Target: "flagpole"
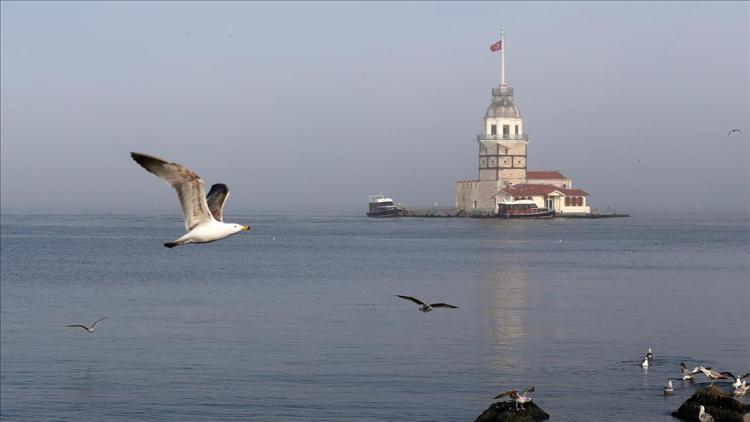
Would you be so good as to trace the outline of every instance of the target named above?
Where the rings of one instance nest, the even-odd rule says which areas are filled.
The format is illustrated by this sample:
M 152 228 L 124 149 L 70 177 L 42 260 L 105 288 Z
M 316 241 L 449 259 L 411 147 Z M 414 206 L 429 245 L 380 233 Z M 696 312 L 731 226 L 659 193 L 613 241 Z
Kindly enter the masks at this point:
M 505 78 L 505 49 L 506 47 L 504 39 L 504 30 L 502 26 L 501 27 L 500 33 L 501 47 L 501 86 L 505 86 L 506 85 Z

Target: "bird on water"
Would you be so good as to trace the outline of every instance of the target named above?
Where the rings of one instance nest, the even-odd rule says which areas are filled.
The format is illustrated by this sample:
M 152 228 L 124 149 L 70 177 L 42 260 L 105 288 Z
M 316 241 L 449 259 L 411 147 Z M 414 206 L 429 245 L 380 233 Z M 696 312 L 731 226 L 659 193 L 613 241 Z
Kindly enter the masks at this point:
M 517 390 L 512 390 L 506 391 L 495 396 L 495 399 L 498 399 L 506 397 L 510 397 L 515 403 L 516 410 L 524 410 L 523 404 L 532 401 L 530 394 L 535 391 L 534 386 L 529 386 L 519 394 Z
M 648 348 L 648 353 L 647 351 L 646 355 L 645 355 L 649 362 L 651 362 L 652 361 L 654 356 L 651 348 Z
M 430 312 L 434 308 L 447 308 L 456 309 L 459 307 L 443 303 L 439 303 L 427 304 L 413 297 L 409 296 L 397 295 L 397 297 L 414 302 L 422 307 L 418 309 L 424 312 Z
M 682 374 L 682 380 L 689 381 L 693 381 L 694 379 L 694 375 L 701 373 L 700 368 L 695 366 L 692 370 L 688 369 L 684 362 L 680 362 L 680 370 Z
M 132 152 L 131 156 L 137 163 L 151 173 L 161 178 L 171 185 L 177 193 L 184 215 L 184 221 L 187 233 L 174 241 L 165 243 L 164 246 L 169 248 L 190 243 L 208 243 L 226 238 L 242 231 L 250 231 L 250 226 L 223 222 L 223 207 L 229 195 L 229 188 L 224 184 L 214 184 L 208 195 L 204 197 L 204 181 L 195 173 L 182 165 L 144 154 Z
M 94 332 L 96 328 L 95 328 L 97 323 L 107 318 L 106 316 L 105 316 L 94 322 L 89 326 L 81 325 L 83 324 L 66 325 L 66 327 L 79 327 L 85 330 L 89 333 L 93 333 Z
M 672 379 L 668 380 L 668 384 L 663 389 L 665 395 L 668 395 L 673 394 L 674 390 L 672 383 Z
M 649 360 L 647 356 L 645 356 L 644 355 L 643 360 L 640 365 L 643 368 L 648 368 L 650 364 Z

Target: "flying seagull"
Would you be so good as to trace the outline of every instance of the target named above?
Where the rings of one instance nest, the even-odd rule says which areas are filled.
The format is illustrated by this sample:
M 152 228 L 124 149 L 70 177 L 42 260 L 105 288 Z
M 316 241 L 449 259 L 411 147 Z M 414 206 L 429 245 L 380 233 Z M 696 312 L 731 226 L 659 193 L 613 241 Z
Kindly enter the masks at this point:
M 198 175 L 180 164 L 166 161 L 156 157 L 134 152 L 130 155 L 136 162 L 148 171 L 163 179 L 173 187 L 177 193 L 183 211 L 185 225 L 187 233 L 174 241 L 165 243 L 164 246 L 169 248 L 190 243 L 206 243 L 220 240 L 240 232 L 251 230 L 247 225 L 223 223 L 223 207 L 229 195 L 229 188 L 223 184 L 216 184 L 212 186 L 208 196 L 204 198 L 204 182 Z
M 736 132 L 740 134 L 744 134 L 743 133 L 741 130 L 737 129 L 733 129 L 728 132 L 727 136 L 731 135 L 731 134 Z
M 714 418 L 709 414 L 705 412 L 705 408 L 702 404 L 699 408 L 699 413 L 698 418 L 699 422 L 714 422 Z
M 693 381 L 695 373 L 696 374 L 701 373 L 700 369 L 699 367 L 695 367 L 691 370 L 690 371 L 684 363 L 685 362 L 681 362 L 680 365 L 680 370 L 682 374 L 682 380 L 689 381 Z
M 665 395 L 668 395 L 673 394 L 674 391 L 672 383 L 672 379 L 668 380 L 668 384 L 663 389 Z
M 707 368 L 702 366 L 699 366 L 699 370 L 710 380 L 711 380 L 711 386 L 717 380 L 724 379 L 728 378 L 727 377 L 721 373 L 715 370 L 714 370 L 710 367 Z
M 95 327 L 97 323 L 107 318 L 106 316 L 92 323 L 90 327 L 80 324 L 70 325 L 66 325 L 66 327 L 79 327 L 85 330 L 89 333 L 93 333 L 95 331 Z
M 439 303 L 427 304 L 413 297 L 408 296 L 396 295 L 401 298 L 408 300 L 422 306 L 420 309 L 422 312 L 430 312 L 434 308 L 450 308 L 455 309 L 459 307 L 443 303 Z
M 505 397 L 510 397 L 515 402 L 516 410 L 523 410 L 523 404 L 532 401 L 530 394 L 535 391 L 534 386 L 528 386 L 523 392 L 519 394 L 517 390 L 510 390 L 499 394 L 494 398 L 499 399 Z
M 725 372 L 721 372 L 722 375 L 725 375 L 735 380 L 734 381 L 731 387 L 737 388 L 742 384 L 742 380 L 745 378 L 750 377 L 750 373 L 747 373 L 741 376 L 737 375 L 735 375 L 732 373 L 727 371 Z

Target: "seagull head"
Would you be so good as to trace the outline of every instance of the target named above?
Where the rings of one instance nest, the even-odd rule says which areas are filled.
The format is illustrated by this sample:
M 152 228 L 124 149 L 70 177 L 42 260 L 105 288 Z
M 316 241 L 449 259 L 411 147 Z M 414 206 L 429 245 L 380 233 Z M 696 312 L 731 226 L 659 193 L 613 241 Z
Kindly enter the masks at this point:
M 234 233 L 238 233 L 242 231 L 248 231 L 250 230 L 250 226 L 249 225 L 231 224 L 231 229 L 232 229 Z

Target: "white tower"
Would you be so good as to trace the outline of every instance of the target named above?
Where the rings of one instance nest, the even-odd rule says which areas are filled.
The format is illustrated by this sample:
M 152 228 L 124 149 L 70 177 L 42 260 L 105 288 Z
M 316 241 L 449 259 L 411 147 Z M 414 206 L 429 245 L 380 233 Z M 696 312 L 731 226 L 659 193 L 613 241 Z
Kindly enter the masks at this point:
M 484 117 L 484 128 L 477 138 L 479 145 L 479 181 L 497 181 L 500 188 L 526 182 L 526 164 L 528 137 L 523 128 L 523 120 L 513 97 L 513 89 L 506 83 L 505 72 L 505 57 L 506 44 L 504 40 L 504 32 L 502 28 L 500 35 L 501 68 L 500 87 L 492 89 L 492 101 L 487 110 Z

